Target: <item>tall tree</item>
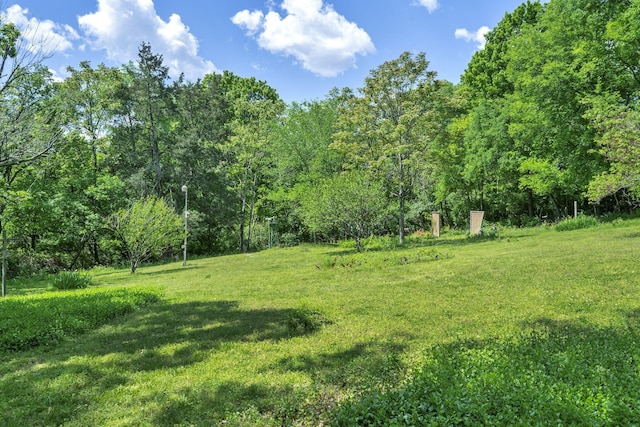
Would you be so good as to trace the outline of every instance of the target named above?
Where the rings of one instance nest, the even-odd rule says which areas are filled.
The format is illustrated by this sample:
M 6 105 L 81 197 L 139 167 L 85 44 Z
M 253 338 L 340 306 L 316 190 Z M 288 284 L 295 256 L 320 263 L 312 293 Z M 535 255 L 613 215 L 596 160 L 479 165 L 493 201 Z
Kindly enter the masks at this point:
M 231 162 L 227 163 L 227 170 L 240 204 L 240 228 L 239 235 L 241 252 L 251 249 L 252 228 L 256 221 L 256 205 L 259 188 L 266 164 L 267 145 L 275 133 L 275 121 L 285 107 L 281 101 L 262 100 L 256 101 L 251 101 L 241 98 L 234 101 L 235 117 L 231 123 L 232 135 L 228 142 L 223 148 Z M 247 232 L 245 241 L 245 228 Z
M 175 136 L 172 143 L 170 160 L 173 175 L 172 182 L 189 185 L 190 249 L 199 253 L 211 254 L 226 250 L 230 246 L 227 241 L 225 230 L 229 229 L 235 220 L 233 208 L 233 195 L 227 190 L 227 180 L 221 164 L 223 158 L 222 147 L 229 136 L 230 130 L 228 124 L 231 115 L 228 104 L 222 85 L 222 74 L 209 74 L 201 81 L 193 83 L 175 82 L 173 90 L 175 99 L 175 124 L 172 132 Z M 183 204 L 181 199 L 179 205 Z
M 552 201 L 556 215 L 560 216 L 567 210 L 572 200 L 581 200 L 591 177 L 605 167 L 602 157 L 596 153 L 595 132 L 585 117 L 586 107 L 582 100 L 595 91 L 619 86 L 619 81 L 609 72 L 612 63 L 607 54 L 606 28 L 609 22 L 617 17 L 628 5 L 623 2 L 604 2 L 597 0 L 550 1 L 538 22 L 523 29 L 522 34 L 513 40 L 508 56 L 509 62 L 507 72 L 516 89 L 510 99 L 511 109 L 510 133 L 521 152 L 522 187 Z
M 424 53 L 415 55 L 405 52 L 397 59 L 386 62 L 371 72 L 360 91 L 362 96 L 351 99 L 340 116 L 334 148 L 345 155 L 352 167 L 368 169 L 374 171 L 377 176 L 385 182 L 398 204 L 397 212 L 400 243 L 404 242 L 406 203 L 412 193 L 412 181 L 416 170 L 424 161 L 429 142 L 434 136 L 436 125 L 433 103 L 433 96 L 437 91 L 436 73 L 428 69 L 429 64 Z
M 302 200 L 308 193 L 315 194 L 319 185 L 325 180 L 341 171 L 345 158 L 330 148 L 336 128 L 339 108 L 350 96 L 348 90 L 340 91 L 336 89 L 330 92 L 325 99 L 290 104 L 284 114 L 281 125 L 277 127 L 274 138 L 267 147 L 270 166 L 266 172 L 269 183 L 269 191 L 262 202 L 268 218 L 274 218 L 279 228 L 291 233 L 299 240 L 310 238 L 309 230 L 302 221 L 299 208 Z
M 513 47 L 512 43 L 513 39 L 521 34 L 524 28 L 536 24 L 539 20 L 543 13 L 543 6 L 540 2 L 527 0 L 516 8 L 513 12 L 506 13 L 499 23 L 486 35 L 486 44 L 484 49 L 478 51 L 474 54 L 461 78 L 463 84 L 470 89 L 474 100 L 501 97 L 513 92 L 514 88 L 513 82 L 507 74 L 507 67 L 509 62 L 508 53 Z
M 138 52 L 138 63 L 125 66 L 125 77 L 117 92 L 119 106 L 116 124 L 113 135 L 110 156 L 111 165 L 129 184 L 132 189 L 139 195 L 154 194 L 161 198 L 165 192 L 166 169 L 169 162 L 167 148 L 172 142 L 172 126 L 174 122 L 172 115 L 172 99 L 168 82 L 168 68 L 163 63 L 162 55 L 153 53 L 148 43 L 141 43 Z
M 101 204 L 96 195 L 109 190 L 111 181 L 102 179 L 105 174 L 104 165 L 104 158 L 109 139 L 110 130 L 115 123 L 115 113 L 119 107 L 118 102 L 117 91 L 121 84 L 122 76 L 120 70 L 100 65 L 95 69 L 87 62 L 81 62 L 79 69 L 69 67 L 70 76 L 57 85 L 56 95 L 60 114 L 64 114 L 68 138 L 74 148 L 67 152 L 65 157 L 58 159 L 57 170 L 67 170 L 67 174 L 59 177 L 62 182 L 72 180 L 73 195 L 67 193 L 62 199 L 72 199 L 79 205 L 83 206 L 82 227 L 73 234 L 79 238 L 80 252 L 86 244 L 90 245 L 94 264 L 100 264 L 99 236 L 103 221 L 111 212 L 105 212 L 100 209 Z M 87 150 L 78 146 L 83 140 Z M 88 151 L 89 158 L 85 158 L 78 156 L 84 154 Z M 74 164 L 65 165 L 65 159 Z M 63 191 L 64 186 L 57 189 Z
M 162 124 L 167 118 L 167 108 L 168 104 L 166 82 L 168 78 L 168 67 L 164 65 L 162 55 L 152 53 L 150 44 L 144 43 L 139 48 L 138 71 L 138 79 L 135 81 L 139 99 L 146 122 L 146 135 L 149 145 L 151 159 L 151 169 L 154 176 L 154 189 L 158 198 L 163 196 L 163 173 L 161 161 L 161 143 L 163 136 Z
M 284 110 L 285 105 L 279 98 L 274 90 L 264 82 L 258 81 L 253 78 L 245 79 L 228 72 L 222 76 L 222 86 L 225 91 L 229 104 L 231 115 L 229 126 L 231 135 L 227 142 L 221 147 L 224 155 L 223 167 L 229 179 L 229 188 L 235 195 L 238 203 L 239 249 L 244 252 L 250 250 L 253 227 L 256 221 L 256 206 L 259 188 L 262 183 L 264 169 L 267 164 L 267 146 L 274 137 L 276 121 Z
M 599 202 L 605 197 L 616 193 L 623 189 L 628 190 L 635 196 L 636 200 L 640 200 L 640 106 L 637 102 L 633 107 L 622 105 L 618 96 L 598 97 L 588 114 L 599 133 L 598 141 L 600 148 L 600 153 L 610 161 L 610 169 L 593 178 L 589 186 L 588 197 L 595 202 Z
M 4 243 L 6 217 L 5 212 L 7 205 L 12 199 L 12 185 L 18 175 L 52 151 L 61 134 L 55 111 L 51 102 L 52 88 L 50 72 L 41 64 L 42 56 L 30 54 L 28 50 L 20 45 L 20 33 L 14 24 L 0 22 L 0 175 L 2 179 L 0 186 L 0 226 L 2 230 Z M 4 296 L 5 265 L 3 257 L 2 291 Z
M 640 49 L 637 48 L 640 44 L 640 0 L 631 0 L 623 3 L 629 4 L 628 8 L 614 19 L 608 22 L 605 35 L 606 39 L 602 51 L 602 56 L 606 57 L 610 76 L 613 81 L 619 82 L 616 88 L 627 102 L 637 99 L 637 93 L 640 88 Z

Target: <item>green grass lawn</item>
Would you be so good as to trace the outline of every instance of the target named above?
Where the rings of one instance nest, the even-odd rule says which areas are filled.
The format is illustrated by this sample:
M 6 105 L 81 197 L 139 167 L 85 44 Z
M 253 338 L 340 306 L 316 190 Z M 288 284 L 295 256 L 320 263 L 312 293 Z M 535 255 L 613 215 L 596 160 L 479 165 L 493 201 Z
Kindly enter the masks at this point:
M 496 239 L 482 239 L 457 236 L 411 241 L 403 247 L 386 249 L 380 244 L 359 255 L 346 246 L 305 246 L 270 250 L 259 253 L 193 260 L 184 268 L 181 263 L 142 267 L 133 276 L 126 270 L 102 269 L 91 272 L 94 288 L 156 288 L 162 291 L 163 301 L 140 308 L 98 328 L 54 344 L 16 352 L 0 352 L 0 426 L 29 426 L 316 425 L 328 424 L 339 414 L 375 406 L 376 401 L 393 402 L 392 393 L 411 389 L 416 372 L 445 372 L 443 360 L 460 360 L 471 353 L 477 362 L 489 353 L 506 361 L 516 352 L 513 366 L 527 370 L 545 352 L 561 353 L 564 343 L 589 359 L 589 341 L 619 359 L 633 378 L 625 385 L 613 374 L 599 376 L 614 389 L 638 385 L 640 348 L 607 348 L 606 337 L 622 337 L 632 343 L 640 327 L 640 220 L 617 221 L 588 229 L 560 232 L 550 228 L 500 230 Z M 8 282 L 9 295 L 44 293 L 45 282 Z M 598 413 L 593 425 L 613 425 L 606 413 L 607 395 L 587 408 Z M 531 358 L 518 339 L 532 334 L 541 339 L 553 335 L 552 345 L 527 344 Z M 461 362 L 453 368 L 459 373 L 467 366 L 488 369 L 486 364 L 466 365 Z M 463 383 L 447 385 L 459 388 L 478 380 L 453 376 Z M 561 382 L 545 372 L 551 390 Z M 629 403 L 640 407 L 640 392 L 636 392 L 636 401 Z M 589 360 L 577 367 L 591 367 Z

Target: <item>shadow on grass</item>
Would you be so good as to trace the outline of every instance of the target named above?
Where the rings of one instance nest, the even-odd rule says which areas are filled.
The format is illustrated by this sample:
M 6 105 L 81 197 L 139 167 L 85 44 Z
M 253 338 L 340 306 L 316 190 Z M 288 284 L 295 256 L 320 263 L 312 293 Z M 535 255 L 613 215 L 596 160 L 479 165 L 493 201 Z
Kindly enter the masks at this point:
M 156 370 L 172 370 L 186 367 L 205 360 L 213 352 L 225 350 L 234 343 L 281 340 L 313 333 L 317 329 L 301 327 L 300 322 L 307 313 L 294 309 L 272 309 L 250 310 L 241 309 L 237 301 L 216 301 L 153 305 L 125 318 L 118 324 L 105 327 L 71 341 L 49 348 L 39 348 L 32 351 L 10 354 L 0 354 L 0 393 L 3 397 L 0 407 L 0 426 L 41 425 L 60 425 L 72 420 L 97 398 L 131 382 L 133 376 Z M 233 401 L 219 390 L 216 399 L 228 406 Z M 238 398 L 256 391 L 237 389 Z M 204 402 L 190 401 L 188 405 L 197 406 L 208 404 Z M 172 419 L 171 413 L 175 410 L 168 407 L 165 416 Z
M 399 356 L 405 348 L 401 345 L 390 343 L 366 342 L 368 343 L 356 343 L 350 348 L 334 352 L 320 353 L 309 353 L 292 357 L 281 358 L 276 364 L 276 369 L 283 372 L 297 371 L 306 372 L 318 383 L 330 383 L 341 387 L 353 386 L 355 382 L 361 383 L 366 382 L 377 382 L 384 381 L 390 375 L 396 375 L 399 367 Z
M 271 309 L 249 310 L 240 309 L 237 301 L 215 301 L 213 302 L 194 302 L 156 306 L 141 313 L 122 327 L 116 328 L 106 328 L 96 332 L 93 339 L 101 345 L 95 345 L 89 353 L 93 356 L 102 356 L 114 353 L 123 353 L 127 355 L 123 362 L 126 368 L 136 371 L 141 371 L 186 366 L 201 361 L 210 353 L 229 343 L 239 342 L 276 341 L 313 333 L 313 329 L 297 327 L 291 320 L 306 316 L 297 309 Z
M 224 424 L 228 422 L 232 425 L 253 425 L 265 419 L 269 419 L 281 425 L 322 425 L 328 421 L 329 409 L 336 404 L 339 394 L 367 383 L 379 382 L 383 379 L 391 382 L 400 371 L 399 353 L 403 350 L 400 346 L 382 345 L 388 351 L 382 351 L 377 343 L 372 342 L 367 344 L 359 343 L 350 348 L 333 352 L 307 354 L 279 359 L 270 368 L 277 372 L 306 372 L 314 383 L 313 390 L 321 390 L 317 393 L 295 389 L 291 386 L 267 386 L 259 384 L 244 384 L 234 381 L 228 381 L 213 387 L 201 386 L 189 389 L 165 399 L 163 395 L 157 398 L 164 401 L 163 408 L 155 414 L 153 425 L 197 425 L 205 420 L 207 425 Z M 217 408 L 227 408 L 226 414 Z M 233 411 L 227 410 L 231 406 Z
M 338 408 L 334 425 L 341 426 L 357 425 L 366 421 L 366 425 L 393 425 L 397 424 L 446 426 L 453 425 L 635 425 L 640 418 L 640 408 L 637 404 L 640 379 L 638 374 L 640 309 L 626 313 L 627 324 L 619 327 L 590 326 L 579 321 L 568 321 L 543 318 L 523 324 L 521 332 L 510 337 L 460 341 L 430 348 L 426 353 L 425 362 L 403 386 L 382 392 L 370 392 L 344 403 Z
M 137 270 L 135 274 L 138 274 L 142 276 L 159 276 L 169 274 L 179 273 L 185 271 L 189 271 L 193 270 L 202 269 L 203 267 L 198 265 L 188 264 L 185 266 L 180 265 L 173 267 L 164 267 L 160 270 L 150 271 L 145 271 L 151 268 L 144 268 Z

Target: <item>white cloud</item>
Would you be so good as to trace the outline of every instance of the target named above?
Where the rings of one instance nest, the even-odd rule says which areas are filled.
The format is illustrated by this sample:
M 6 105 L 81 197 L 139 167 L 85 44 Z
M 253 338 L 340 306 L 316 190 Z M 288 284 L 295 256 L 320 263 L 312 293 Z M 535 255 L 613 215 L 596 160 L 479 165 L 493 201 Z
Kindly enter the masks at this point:
M 265 15 L 260 11 L 243 10 L 231 18 L 233 23 L 246 30 L 248 36 L 254 37 L 260 47 L 273 53 L 291 57 L 300 62 L 303 68 L 324 77 L 335 77 L 347 69 L 355 67 L 356 55 L 364 55 L 375 52 L 375 47 L 368 34 L 354 23 L 347 21 L 345 17 L 337 13 L 332 6 L 323 4 L 323 0 L 283 0 L 280 7 L 285 13 L 284 17 L 272 10 Z
M 78 23 L 89 39 L 88 45 L 95 50 L 105 50 L 109 59 L 121 63 L 137 60 L 139 47 L 142 42 L 150 43 L 153 52 L 162 54 L 165 65 L 169 67 L 170 74 L 175 78 L 182 72 L 189 79 L 194 80 L 217 70 L 213 63 L 198 56 L 198 41 L 182 21 L 180 15 L 172 14 L 167 22 L 160 18 L 155 11 L 153 0 L 98 0 L 98 11 L 78 17 Z
M 39 20 L 32 17 L 28 18 L 29 10 L 17 5 L 13 5 L 3 12 L 1 21 L 13 22 L 19 29 L 26 46 L 30 53 L 48 55 L 64 52 L 73 49 L 73 41 L 80 38 L 77 32 L 71 27 L 67 25 L 61 25 L 49 20 Z
M 430 12 L 428 13 L 433 13 L 439 6 L 438 0 L 417 0 L 417 4 L 426 8 Z
M 463 28 L 455 30 L 455 38 L 463 39 L 469 42 L 477 42 L 477 49 L 481 50 L 484 49 L 486 42 L 486 35 L 490 30 L 490 28 L 486 26 L 482 26 L 476 31 L 469 31 Z
M 253 35 L 261 28 L 264 20 L 264 15 L 262 11 L 255 11 L 251 12 L 248 10 L 244 10 L 234 15 L 231 20 L 234 24 L 239 26 L 245 28 L 249 34 Z

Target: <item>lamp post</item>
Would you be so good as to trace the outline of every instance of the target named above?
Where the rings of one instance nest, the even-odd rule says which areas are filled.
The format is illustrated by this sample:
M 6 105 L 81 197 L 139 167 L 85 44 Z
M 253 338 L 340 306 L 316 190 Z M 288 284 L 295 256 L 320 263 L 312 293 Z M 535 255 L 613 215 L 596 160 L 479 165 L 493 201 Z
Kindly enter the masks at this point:
M 188 215 L 188 189 L 187 185 L 183 185 L 181 189 L 185 194 L 184 220 L 185 229 L 184 232 L 183 255 L 183 266 L 186 266 L 187 258 L 187 247 L 188 219 L 187 221 Z
M 264 219 L 269 223 L 269 249 L 273 248 L 272 247 L 273 241 L 272 226 L 272 222 L 273 222 L 275 218 L 273 217 L 269 217 Z

